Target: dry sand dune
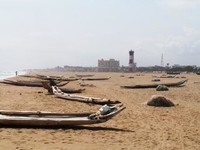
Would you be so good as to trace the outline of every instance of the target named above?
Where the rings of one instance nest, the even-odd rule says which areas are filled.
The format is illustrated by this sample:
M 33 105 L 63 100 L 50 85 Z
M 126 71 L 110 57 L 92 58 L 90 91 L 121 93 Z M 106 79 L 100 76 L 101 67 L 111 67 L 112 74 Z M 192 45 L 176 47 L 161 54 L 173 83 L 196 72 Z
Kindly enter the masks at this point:
M 200 84 L 194 84 L 195 81 L 200 81 L 200 76 L 193 74 L 186 74 L 180 75 L 186 77 L 189 79 L 185 87 L 175 88 L 170 88 L 169 91 L 159 92 L 154 89 L 121 89 L 119 85 L 146 83 L 151 83 L 152 77 L 154 75 L 160 76 L 157 74 L 144 74 L 140 75 L 132 74 L 124 74 L 123 78 L 121 73 L 95 73 L 95 77 L 112 77 L 108 80 L 102 81 L 85 81 L 86 83 L 95 85 L 97 87 L 85 87 L 86 89 L 82 95 L 106 98 L 113 100 L 120 100 L 127 108 L 114 118 L 105 123 L 71 128 L 51 129 L 33 128 L 14 128 L 0 127 L 0 149 L 12 149 L 29 150 L 38 149 L 43 150 L 50 149 L 54 150 L 57 149 L 61 150 L 72 149 L 117 149 L 154 150 L 200 150 Z M 49 111 L 60 112 L 81 112 L 96 111 L 100 106 L 93 106 L 77 102 L 73 102 L 55 98 L 54 96 L 48 95 L 46 90 L 42 88 L 32 87 L 20 87 L 9 85 L 0 84 L 0 109 Z M 152 107 L 142 104 L 152 96 L 157 94 L 165 96 L 178 105 L 170 108 Z M 53 72 L 44 74 L 73 76 L 77 73 L 64 73 Z M 181 78 L 162 78 L 161 82 L 176 81 L 182 80 Z M 66 85 L 66 87 L 80 87 L 77 80 Z

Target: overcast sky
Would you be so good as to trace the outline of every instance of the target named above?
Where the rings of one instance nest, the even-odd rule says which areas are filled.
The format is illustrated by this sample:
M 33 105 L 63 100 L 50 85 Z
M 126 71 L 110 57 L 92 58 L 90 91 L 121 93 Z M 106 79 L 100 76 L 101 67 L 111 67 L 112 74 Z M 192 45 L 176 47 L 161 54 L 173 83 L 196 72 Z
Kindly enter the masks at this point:
M 135 60 L 138 66 L 161 65 L 161 56 L 163 53 L 164 59 L 164 63 L 188 65 L 196 65 L 200 66 L 200 0 L 0 0 L 0 70 L 22 69 L 43 68 L 68 65 L 89 66 L 97 66 L 97 60 L 102 58 L 107 59 L 113 58 L 120 61 L 120 65 L 128 66 L 128 51 L 132 48 L 135 52 Z

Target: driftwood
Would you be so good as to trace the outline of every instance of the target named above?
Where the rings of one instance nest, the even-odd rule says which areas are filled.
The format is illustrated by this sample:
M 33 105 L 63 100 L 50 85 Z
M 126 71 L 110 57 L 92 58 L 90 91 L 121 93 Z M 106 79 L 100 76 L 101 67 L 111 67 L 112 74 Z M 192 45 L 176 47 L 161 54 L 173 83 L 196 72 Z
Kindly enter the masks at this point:
M 187 80 L 188 79 L 177 82 L 169 83 L 164 83 L 150 84 L 146 84 L 134 85 L 130 85 L 120 86 L 123 88 L 127 88 L 131 89 L 138 88 L 155 88 L 159 85 L 164 85 L 168 87 L 176 87 L 180 86 L 186 82 Z
M 68 126 L 85 125 L 89 124 L 93 124 L 102 123 L 107 121 L 115 116 L 123 110 L 126 108 L 122 105 L 115 105 L 114 107 L 113 105 L 111 111 L 104 113 L 106 114 L 93 113 L 95 112 L 89 113 L 63 113 L 35 111 L 18 111 L 0 110 L 0 125 L 9 126 L 30 126 L 49 127 Z M 92 116 L 94 117 L 89 117 Z
M 108 104 L 118 104 L 122 102 L 119 101 L 112 101 L 108 99 L 102 98 L 97 98 L 84 96 L 72 94 L 65 93 L 63 92 L 58 88 L 54 86 L 52 86 L 52 90 L 55 96 L 59 98 L 68 100 L 81 102 L 86 103 L 97 104 L 101 105 Z

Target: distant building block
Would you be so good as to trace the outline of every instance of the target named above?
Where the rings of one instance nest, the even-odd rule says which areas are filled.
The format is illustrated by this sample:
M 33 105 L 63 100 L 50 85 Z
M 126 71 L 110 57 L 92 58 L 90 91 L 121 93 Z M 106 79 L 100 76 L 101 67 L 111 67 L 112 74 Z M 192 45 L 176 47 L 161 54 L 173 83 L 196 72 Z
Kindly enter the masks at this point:
M 120 65 L 119 61 L 118 61 L 114 59 L 107 60 L 101 59 L 102 60 L 98 60 L 98 71 L 101 72 L 118 72 L 120 69 Z

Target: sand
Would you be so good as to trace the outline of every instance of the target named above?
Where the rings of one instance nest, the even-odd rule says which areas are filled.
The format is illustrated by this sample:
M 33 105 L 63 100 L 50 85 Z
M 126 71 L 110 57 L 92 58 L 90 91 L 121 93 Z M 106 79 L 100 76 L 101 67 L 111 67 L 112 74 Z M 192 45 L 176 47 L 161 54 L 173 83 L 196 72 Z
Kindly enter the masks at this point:
M 102 81 L 84 81 L 87 83 L 95 85 L 97 87 L 84 87 L 87 89 L 81 94 L 86 96 L 103 97 L 113 100 L 120 100 L 126 107 L 126 109 L 109 121 L 101 124 L 89 125 L 79 127 L 53 128 L 19 128 L 0 126 L 0 149 L 38 150 L 54 150 L 79 149 L 83 150 L 94 149 L 111 149 L 156 150 L 200 150 L 200 84 L 194 84 L 194 82 L 200 82 L 200 76 L 193 74 L 182 74 L 178 77 L 188 77 L 188 81 L 185 87 L 177 88 L 169 88 L 169 91 L 160 92 L 153 89 L 124 89 L 120 88 L 120 85 L 144 83 L 151 83 L 152 76 L 158 76 L 162 74 L 151 74 L 137 73 L 133 74 L 119 73 L 89 73 L 91 74 L 95 74 L 95 77 L 112 77 L 108 80 Z M 23 87 L 0 84 L 0 109 L 7 110 L 31 110 L 42 111 L 65 112 L 88 112 L 96 111 L 100 106 L 68 101 L 56 98 L 52 95 L 48 95 L 46 89 L 35 87 Z M 168 98 L 178 105 L 174 107 L 167 108 L 147 106 L 143 104 L 153 95 L 162 95 Z M 79 73 L 44 72 L 41 74 L 72 76 Z M 80 87 L 77 80 L 66 85 L 66 87 Z M 161 79 L 162 82 L 175 81 L 183 80 L 181 78 L 174 78 L 170 79 Z

